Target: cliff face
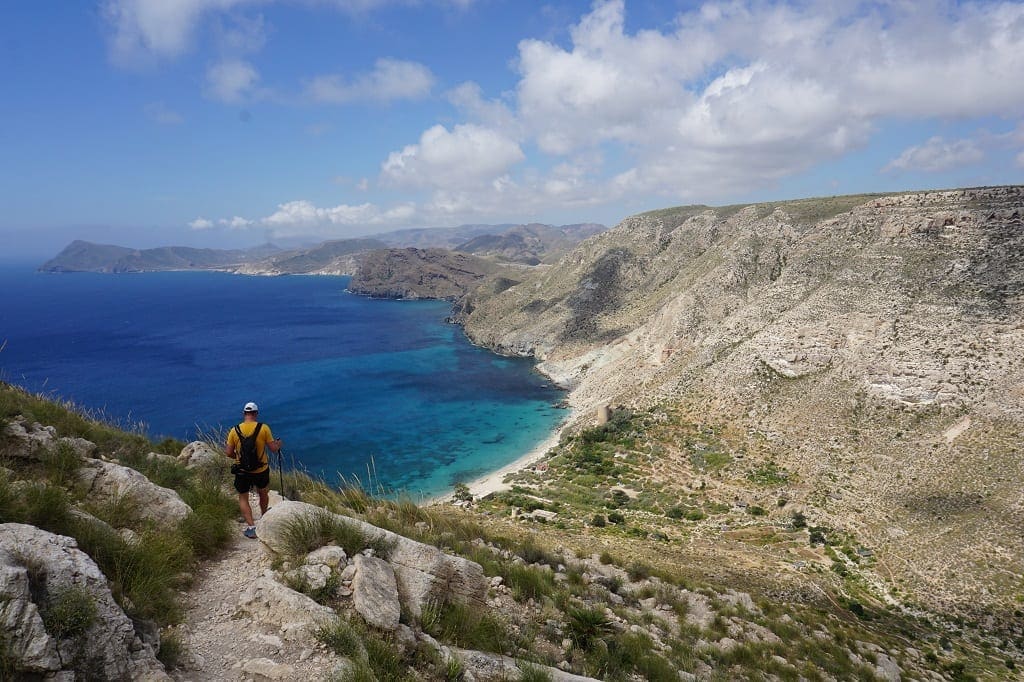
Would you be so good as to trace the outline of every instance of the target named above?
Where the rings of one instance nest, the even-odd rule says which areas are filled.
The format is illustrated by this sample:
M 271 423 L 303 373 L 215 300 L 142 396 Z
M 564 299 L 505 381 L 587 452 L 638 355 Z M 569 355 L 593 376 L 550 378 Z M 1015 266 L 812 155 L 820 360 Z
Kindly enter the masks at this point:
M 505 353 L 535 354 L 549 373 L 576 388 L 571 399 L 585 411 L 609 401 L 643 405 L 668 400 L 688 407 L 698 418 L 747 431 L 750 447 L 775 457 L 800 476 L 791 491 L 833 523 L 876 546 L 881 568 L 909 584 L 918 597 L 945 605 L 1004 602 L 1010 595 L 992 588 L 1019 572 L 1024 546 L 1018 534 L 1004 531 L 1024 522 L 1018 487 L 1024 471 L 1018 448 L 1024 434 L 1024 367 L 1019 350 L 1024 342 L 1024 187 L 1006 187 L 884 196 L 845 197 L 716 209 L 688 207 L 639 215 L 582 244 L 553 267 L 501 292 L 477 291 L 471 298 L 465 329 L 473 340 Z

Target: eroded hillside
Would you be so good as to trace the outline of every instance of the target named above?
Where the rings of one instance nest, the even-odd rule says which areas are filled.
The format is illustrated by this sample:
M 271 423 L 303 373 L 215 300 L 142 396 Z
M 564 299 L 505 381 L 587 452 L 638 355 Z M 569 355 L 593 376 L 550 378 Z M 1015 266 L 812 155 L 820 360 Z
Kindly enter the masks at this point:
M 1019 350 L 1024 339 L 1024 187 L 1003 187 L 883 196 L 862 196 L 722 208 L 688 207 L 638 215 L 585 242 L 556 265 L 500 293 L 477 292 L 467 304 L 466 329 L 473 340 L 503 352 L 536 355 L 549 373 L 576 388 L 570 399 L 587 419 L 599 404 L 618 403 L 645 409 L 666 403 L 683 422 L 729 431 L 732 450 L 746 455 L 720 476 L 744 484 L 755 467 L 771 461 L 792 474 L 770 489 L 803 507 L 812 521 L 849 534 L 873 554 L 877 597 L 1011 623 L 1024 591 L 1021 499 L 1024 363 Z M 660 475 L 683 484 L 700 473 L 674 469 Z M 691 445 L 667 451 L 686 462 Z

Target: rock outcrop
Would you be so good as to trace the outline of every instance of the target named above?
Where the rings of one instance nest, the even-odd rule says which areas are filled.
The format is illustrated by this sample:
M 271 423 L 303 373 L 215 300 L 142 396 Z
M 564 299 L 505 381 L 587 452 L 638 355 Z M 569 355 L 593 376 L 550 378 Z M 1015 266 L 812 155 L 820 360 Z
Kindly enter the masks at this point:
M 183 465 L 188 469 L 193 469 L 208 466 L 224 465 L 226 459 L 223 453 L 204 441 L 193 441 L 185 446 L 181 451 L 177 458 L 178 462 Z
M 285 639 L 309 639 L 318 628 L 328 626 L 337 621 L 337 614 L 326 606 L 319 604 L 307 596 L 289 588 L 278 582 L 269 571 L 248 584 L 241 593 L 238 603 L 238 613 L 246 615 L 264 624 L 271 624 L 279 626 Z
M 172 525 L 182 520 L 191 512 L 191 508 L 185 503 L 175 491 L 156 485 L 136 470 L 106 461 L 98 460 L 89 460 L 81 467 L 76 475 L 88 499 L 101 502 L 127 498 L 133 502 L 138 514 L 143 518 L 150 519 L 160 524 Z
M 352 583 L 354 608 L 368 624 L 381 630 L 390 632 L 398 627 L 401 610 L 394 568 L 385 561 L 372 557 L 358 555 L 354 557 L 355 573 Z
M 388 546 L 386 561 L 394 572 L 397 593 L 402 607 L 412 616 L 419 617 L 424 606 L 432 602 L 457 601 L 483 607 L 486 599 L 487 583 L 481 565 L 463 558 L 446 554 L 435 547 L 409 539 L 359 520 L 334 514 L 338 521 L 351 525 L 364 533 L 366 537 L 380 541 Z M 289 523 L 304 516 L 331 513 L 314 506 L 300 502 L 284 501 L 273 506 L 259 521 L 256 531 L 260 539 L 271 551 L 280 553 L 285 545 L 283 538 Z
M 152 649 L 137 636 L 131 621 L 113 599 L 105 578 L 91 558 L 78 549 L 74 540 L 22 524 L 0 524 L 0 621 L 3 627 L 0 637 L 17 674 L 52 679 L 74 679 L 77 674 L 85 678 L 111 680 L 168 680 Z M 74 590 L 81 600 L 77 611 L 58 612 L 49 618 L 53 632 L 47 632 L 45 613 L 56 613 L 56 604 Z

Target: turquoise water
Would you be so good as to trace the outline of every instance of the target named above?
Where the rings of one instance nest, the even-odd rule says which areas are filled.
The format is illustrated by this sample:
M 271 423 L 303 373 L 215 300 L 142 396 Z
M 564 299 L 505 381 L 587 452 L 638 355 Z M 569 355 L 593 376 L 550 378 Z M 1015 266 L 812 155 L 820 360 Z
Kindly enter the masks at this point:
M 87 274 L 43 275 L 24 267 L 5 267 L 0 270 L 0 344 L 0 375 L 6 381 L 73 401 L 122 425 L 144 422 L 147 434 L 191 440 L 199 433 L 219 432 L 236 422 L 242 405 L 251 399 L 261 405 L 261 416 L 285 442 L 285 453 L 305 469 L 337 481 L 337 475 L 416 494 L 434 495 L 505 465 L 536 446 L 554 430 L 565 415 L 556 405 L 563 397 L 526 360 L 499 357 L 469 343 L 457 326 L 445 323 L 447 303 L 372 300 L 345 293 L 346 277 L 250 277 L 213 273 Z

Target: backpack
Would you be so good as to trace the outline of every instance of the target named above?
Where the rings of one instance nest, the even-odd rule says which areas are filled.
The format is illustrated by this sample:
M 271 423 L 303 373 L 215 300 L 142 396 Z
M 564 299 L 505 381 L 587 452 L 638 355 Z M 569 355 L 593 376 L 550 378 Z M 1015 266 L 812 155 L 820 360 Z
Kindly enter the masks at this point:
M 247 437 L 243 436 L 240 426 L 236 425 L 235 430 L 240 442 L 239 455 L 239 465 L 241 470 L 245 472 L 250 472 L 260 467 L 262 463 L 257 448 L 257 437 L 260 432 L 262 427 L 262 423 L 257 422 L 256 426 L 251 435 Z

